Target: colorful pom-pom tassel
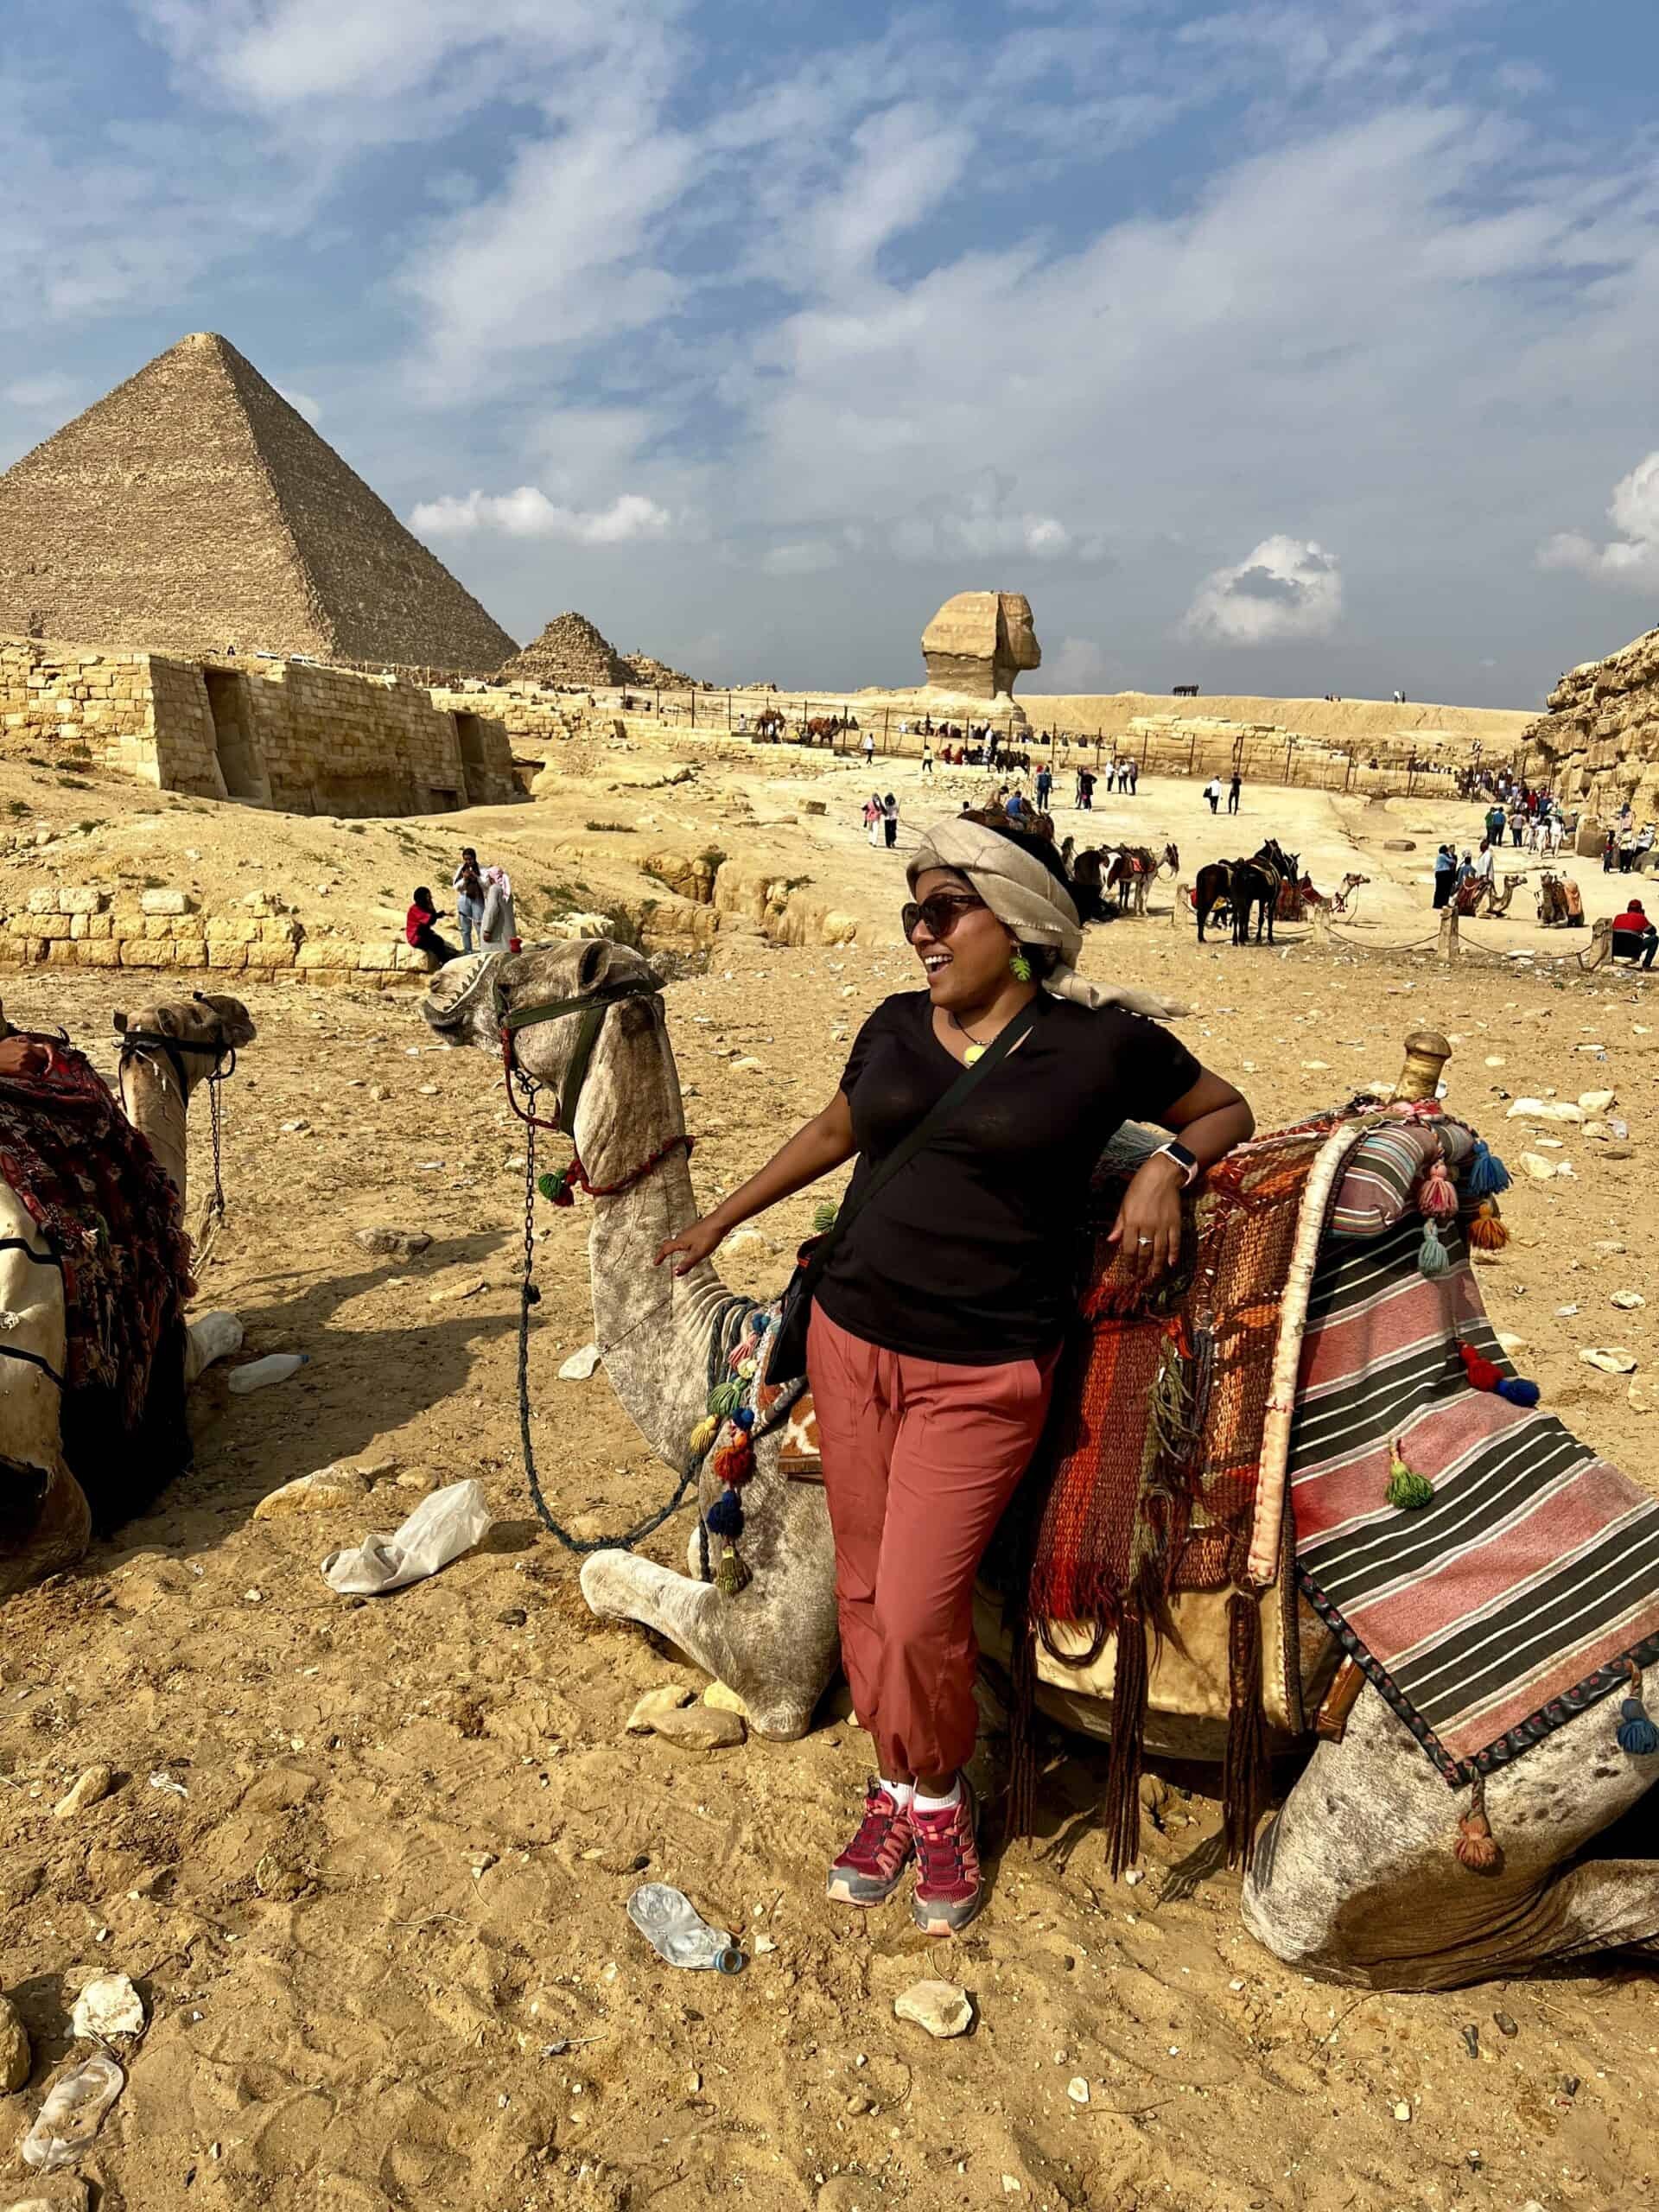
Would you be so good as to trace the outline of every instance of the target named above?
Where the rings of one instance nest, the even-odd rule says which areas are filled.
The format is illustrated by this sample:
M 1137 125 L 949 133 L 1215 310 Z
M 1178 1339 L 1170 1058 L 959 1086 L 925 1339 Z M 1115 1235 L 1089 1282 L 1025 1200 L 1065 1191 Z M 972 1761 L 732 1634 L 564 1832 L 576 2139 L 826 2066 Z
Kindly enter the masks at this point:
M 542 1196 L 556 1206 L 563 1208 L 573 1207 L 575 1204 L 574 1186 L 582 1172 L 579 1161 L 574 1158 L 558 1177 L 545 1173 L 537 1176 L 537 1187 Z
M 692 1456 L 699 1460 L 705 1456 L 715 1442 L 719 1428 L 719 1421 L 715 1416 L 709 1414 L 705 1416 L 696 1424 L 690 1438 L 690 1447 Z
M 1390 1460 L 1390 1478 L 1385 1494 L 1387 1502 L 1400 1510 L 1417 1510 L 1433 1502 L 1434 1491 L 1432 1483 L 1412 1470 L 1403 1459 L 1401 1444 L 1396 1440 Z
M 1453 1847 L 1457 1861 L 1470 1871 L 1483 1873 L 1495 1872 L 1502 1858 L 1501 1847 L 1492 1834 L 1485 1809 L 1484 1777 L 1477 1777 L 1473 1785 L 1471 1810 L 1459 1817 L 1458 1840 Z
M 728 1488 L 723 1490 L 709 1508 L 705 1516 L 705 1523 L 710 1534 L 727 1541 L 734 1540 L 743 1532 L 744 1516 L 741 1501 L 736 1491 Z
M 747 1382 L 753 1378 L 757 1370 L 757 1362 L 752 1355 L 745 1357 L 739 1363 L 736 1371 L 741 1379 Z
M 715 1454 L 714 1469 L 718 1480 L 736 1488 L 748 1480 L 753 1471 L 753 1450 L 748 1436 L 740 1432 L 734 1440 L 719 1448 Z
M 1633 1660 L 1625 1662 L 1634 1694 L 1622 1700 L 1617 1737 L 1619 1748 L 1630 1756 L 1649 1756 L 1659 1749 L 1659 1730 L 1647 1713 L 1642 1700 L 1642 1675 Z
M 1503 1222 L 1495 1202 L 1489 1198 L 1483 1200 L 1465 1227 L 1465 1234 L 1470 1243 L 1478 1249 L 1494 1250 L 1504 1248 L 1510 1240 L 1509 1232 Z
M 1518 1377 L 1501 1376 L 1496 1385 L 1496 1393 L 1509 1402 L 1527 1408 L 1535 1408 L 1539 1402 L 1541 1395 L 1539 1385 L 1532 1380 Z
M 1417 1263 L 1420 1271 L 1425 1277 L 1432 1279 L 1442 1277 L 1451 1270 L 1452 1262 L 1440 1238 L 1434 1219 L 1431 1217 L 1425 1219 L 1422 1241 L 1419 1249 Z
M 1477 1138 L 1472 1156 L 1464 1177 L 1464 1186 L 1466 1196 L 1478 1198 L 1494 1198 L 1510 1187 L 1512 1179 L 1501 1160 L 1491 1151 L 1484 1140 Z
M 749 1571 L 738 1553 L 735 1545 L 728 1542 L 726 1546 L 715 1576 L 715 1586 L 723 1596 L 731 1597 L 740 1593 L 747 1585 L 751 1578 Z
M 1476 1389 L 1484 1392 L 1495 1392 L 1503 1379 L 1501 1370 L 1469 1344 L 1459 1342 L 1457 1348 L 1470 1385 Z
M 770 1329 L 773 1317 L 768 1309 L 756 1309 L 749 1317 L 748 1332 L 758 1342 Z
M 1458 1212 L 1459 1203 L 1457 1191 L 1443 1160 L 1436 1160 L 1428 1171 L 1419 1196 L 1419 1209 L 1426 1217 L 1450 1218 Z
M 819 1203 L 814 1209 L 812 1224 L 815 1234 L 822 1236 L 829 1233 L 835 1227 L 839 1209 L 836 1202 L 826 1200 Z
M 730 1417 L 734 1426 L 747 1433 L 753 1429 L 755 1418 L 754 1408 L 747 1404 L 734 1408 Z
M 730 1415 L 742 1401 L 743 1394 L 741 1385 L 734 1381 L 716 1385 L 710 1392 L 707 1406 L 708 1413 L 721 1421 Z

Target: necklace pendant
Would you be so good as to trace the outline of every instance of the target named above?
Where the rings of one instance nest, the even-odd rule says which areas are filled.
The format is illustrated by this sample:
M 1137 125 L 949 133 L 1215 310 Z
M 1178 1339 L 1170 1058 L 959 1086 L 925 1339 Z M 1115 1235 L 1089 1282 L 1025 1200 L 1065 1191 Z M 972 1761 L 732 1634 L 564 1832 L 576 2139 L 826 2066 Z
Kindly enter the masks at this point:
M 969 1067 L 974 1066 L 983 1055 L 988 1047 L 976 1043 L 969 1045 L 964 1051 L 963 1058 L 964 1065 Z

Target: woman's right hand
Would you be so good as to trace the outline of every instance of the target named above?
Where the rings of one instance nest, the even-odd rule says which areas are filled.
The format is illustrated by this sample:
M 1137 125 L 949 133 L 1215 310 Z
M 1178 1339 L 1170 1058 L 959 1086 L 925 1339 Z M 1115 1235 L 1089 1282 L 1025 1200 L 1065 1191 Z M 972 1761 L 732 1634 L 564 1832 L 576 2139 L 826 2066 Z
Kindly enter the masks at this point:
M 710 1256 L 728 1233 L 725 1228 L 715 1225 L 711 1217 L 702 1217 L 679 1233 L 664 1240 L 657 1255 L 655 1264 L 659 1266 L 671 1255 L 679 1254 L 683 1255 L 673 1271 L 677 1276 L 682 1276 Z

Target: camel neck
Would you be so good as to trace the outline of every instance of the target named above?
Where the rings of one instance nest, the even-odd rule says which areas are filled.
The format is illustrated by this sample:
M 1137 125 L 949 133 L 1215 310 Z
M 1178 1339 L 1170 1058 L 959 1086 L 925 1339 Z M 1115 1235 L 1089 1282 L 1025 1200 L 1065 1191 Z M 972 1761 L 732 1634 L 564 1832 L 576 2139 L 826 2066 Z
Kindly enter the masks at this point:
M 130 1122 L 147 1141 L 158 1162 L 177 1193 L 181 1213 L 187 1200 L 188 1097 L 173 1067 L 162 1057 L 145 1052 L 125 1060 L 118 1077 L 121 1101 Z

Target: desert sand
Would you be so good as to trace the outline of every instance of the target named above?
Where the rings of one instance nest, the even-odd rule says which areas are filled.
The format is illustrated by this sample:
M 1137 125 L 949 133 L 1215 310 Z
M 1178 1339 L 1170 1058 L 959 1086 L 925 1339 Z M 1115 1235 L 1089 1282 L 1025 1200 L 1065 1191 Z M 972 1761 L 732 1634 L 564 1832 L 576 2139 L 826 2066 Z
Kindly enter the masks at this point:
M 321 989 L 233 977 L 261 1029 L 226 1095 L 229 1219 L 203 1268 L 200 1301 L 242 1314 L 249 1355 L 305 1351 L 293 1380 L 240 1397 L 218 1369 L 197 1394 L 195 1470 L 71 1574 L 6 1605 L 0 1686 L 0 1976 L 36 2044 L 29 2086 L 0 2104 L 1 2203 L 32 2194 L 15 2151 L 63 2053 L 74 1993 L 95 1973 L 130 1973 L 153 2017 L 85 2172 L 123 2212 L 643 2208 L 1138 2207 L 1506 2212 L 1646 2203 L 1659 2179 L 1654 1961 L 1606 1958 L 1549 1979 L 1412 1999 L 1315 1986 L 1243 1934 L 1208 1770 L 1160 1770 L 1142 1880 L 1114 1886 L 1092 1815 L 1105 1765 L 1100 1748 L 1049 1735 L 1037 1843 L 994 1853 L 990 1904 L 964 1940 L 929 1946 L 900 1904 L 861 1918 L 822 1899 L 869 1762 L 836 1697 L 804 1741 L 696 1754 L 625 1730 L 642 1691 L 702 1679 L 642 1634 L 587 1615 L 570 1559 L 537 1530 L 518 1466 L 513 1364 L 525 1147 L 487 1057 L 434 1047 L 411 990 Z M 1626 1141 L 1548 1128 L 1573 1176 L 1518 1184 L 1504 1205 L 1514 1242 L 1482 1268 L 1487 1301 L 1552 1408 L 1642 1480 L 1656 1481 L 1653 1313 L 1610 1304 L 1656 1274 L 1649 1099 L 1659 1070 L 1659 997 L 1630 973 L 1582 977 L 1520 892 L 1508 919 L 1464 931 L 1500 957 L 1435 963 L 1427 875 L 1438 840 L 1474 841 L 1478 810 L 1248 789 L 1241 822 L 1211 823 L 1196 785 L 1148 781 L 1095 817 L 1197 864 L 1278 834 L 1328 889 L 1350 868 L 1373 879 L 1328 950 L 1289 928 L 1274 948 L 1198 947 L 1160 879 L 1149 918 L 1091 931 L 1084 964 L 1190 999 L 1180 1033 L 1275 1125 L 1396 1072 L 1403 1033 L 1427 1021 L 1453 1036 L 1450 1096 L 1512 1160 L 1526 1147 L 1510 1098 L 1614 1089 Z M 906 814 L 898 855 L 870 851 L 855 821 L 862 770 L 768 751 L 721 762 L 678 734 L 529 806 L 408 824 L 304 821 L 4 772 L 0 799 L 65 836 L 3 861 L 7 886 L 148 874 L 218 897 L 251 884 L 283 887 L 310 927 L 391 930 L 414 880 L 443 883 L 462 841 L 512 866 L 526 922 L 639 887 L 638 860 L 658 845 L 720 848 L 795 877 L 861 924 L 856 945 L 792 950 L 728 926 L 666 987 L 702 1192 L 730 1187 L 832 1089 L 857 1020 L 912 974 L 897 926 L 905 844 L 982 782 L 882 764 Z M 590 1334 L 583 1217 L 539 1207 L 532 1371 L 538 1452 L 555 1506 L 583 1534 L 627 1525 L 668 1489 L 605 1381 L 556 1378 Z M 427 1484 L 480 1477 L 498 1520 L 483 1545 L 431 1581 L 377 1601 L 338 1598 L 318 1573 L 325 1553 L 400 1522 Z M 677 1974 L 654 1959 L 624 1916 L 628 1891 L 652 1877 L 677 1883 L 753 1954 L 740 1979 Z M 149 978 L 39 969 L 2 979 L 12 1021 L 65 1027 L 110 1071 L 112 1007 L 143 1004 Z M 722 1271 L 745 1290 L 775 1290 L 813 1203 L 804 1195 L 727 1248 Z M 268 1491 L 340 1459 L 368 1471 L 368 1496 L 324 1515 L 254 1520 Z M 960 1981 L 975 2001 L 974 2032 L 945 2044 L 893 2017 L 894 1995 L 925 1974 Z M 371 1257 L 353 1232 L 390 1224 L 431 1236 L 413 1261 Z M 68 1821 L 51 1808 L 94 1762 L 116 1770 L 108 1797 Z M 1638 1356 L 1633 1383 L 1586 1367 L 1579 1349 L 1616 1342 Z M 981 1778 L 997 1786 L 1001 1710 L 988 1690 Z M 1592 914 L 1629 890 L 1576 863 Z M 205 1114 L 193 1128 L 194 1216 L 209 1163 Z M 682 1561 L 683 1514 L 649 1548 Z

